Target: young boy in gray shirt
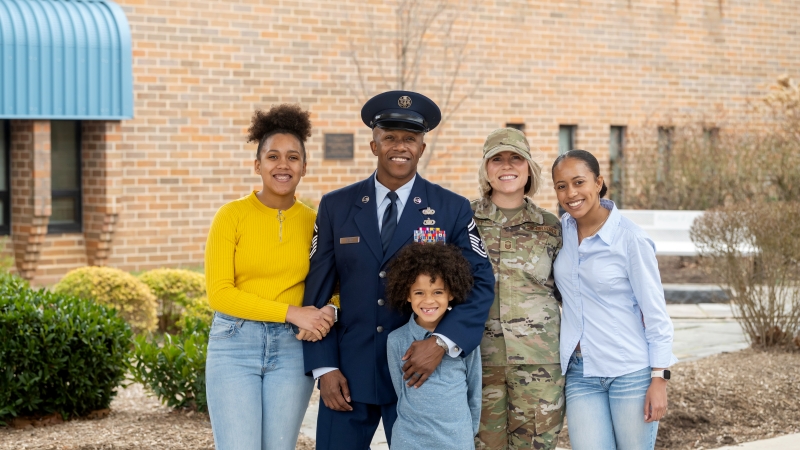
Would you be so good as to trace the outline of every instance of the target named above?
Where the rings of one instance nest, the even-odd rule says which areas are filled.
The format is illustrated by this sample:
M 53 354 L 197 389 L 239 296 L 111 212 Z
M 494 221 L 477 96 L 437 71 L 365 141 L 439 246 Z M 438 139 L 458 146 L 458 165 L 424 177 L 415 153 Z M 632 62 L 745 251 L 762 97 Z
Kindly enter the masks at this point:
M 388 270 L 386 294 L 389 305 L 396 309 L 413 311 L 410 322 L 389 334 L 387 346 L 389 370 L 397 397 L 397 418 L 392 431 L 392 450 L 410 450 L 445 449 L 462 450 L 474 447 L 474 438 L 478 430 L 481 407 L 481 365 L 479 348 L 463 357 L 444 356 L 439 366 L 421 387 L 413 389 L 413 380 L 407 384 L 403 379 L 403 355 L 413 341 L 429 338 L 451 306 L 462 303 L 470 291 L 473 281 L 470 265 L 458 248 L 441 243 L 431 244 L 415 243 L 402 248 Z

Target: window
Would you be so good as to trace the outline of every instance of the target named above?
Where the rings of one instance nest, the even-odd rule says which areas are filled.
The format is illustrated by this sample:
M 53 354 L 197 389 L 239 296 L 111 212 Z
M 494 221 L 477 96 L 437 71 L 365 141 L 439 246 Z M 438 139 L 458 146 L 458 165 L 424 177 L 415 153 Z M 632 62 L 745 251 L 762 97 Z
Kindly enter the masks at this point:
M 10 233 L 10 138 L 10 122 L 6 120 L 0 120 L 0 235 L 6 235 Z
M 520 131 L 524 134 L 525 132 L 525 123 L 506 123 L 506 128 L 511 128 L 516 129 Z
M 562 155 L 571 150 L 575 149 L 577 128 L 577 125 L 559 125 L 559 155 Z M 566 212 L 559 203 L 558 208 L 558 215 L 561 216 Z
M 576 139 L 577 125 L 559 125 L 559 156 L 571 150 L 575 149 Z
M 663 182 L 670 169 L 670 161 L 673 142 L 674 127 L 670 126 L 659 126 L 658 131 L 657 145 L 658 147 L 658 164 L 656 178 L 656 182 Z
M 609 185 L 610 193 L 610 199 L 615 202 L 616 206 L 621 209 L 623 203 L 622 199 L 623 195 L 623 150 L 626 128 L 623 126 L 610 126 L 609 152 L 610 164 L 610 181 Z
M 48 229 L 50 233 L 82 232 L 81 189 L 81 160 L 80 156 L 81 144 L 81 125 L 79 121 L 51 121 L 51 167 L 52 211 Z
M 703 135 L 706 142 L 710 147 L 710 148 L 714 149 L 718 146 L 719 138 L 720 129 L 717 127 L 707 127 L 703 129 Z

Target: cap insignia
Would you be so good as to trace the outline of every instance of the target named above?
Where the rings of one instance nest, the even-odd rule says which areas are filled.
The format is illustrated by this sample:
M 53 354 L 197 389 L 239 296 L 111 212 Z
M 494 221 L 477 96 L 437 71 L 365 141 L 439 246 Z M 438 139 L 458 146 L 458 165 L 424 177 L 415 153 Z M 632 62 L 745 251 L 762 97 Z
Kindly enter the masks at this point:
M 412 101 L 410 97 L 408 96 L 401 96 L 398 100 L 398 106 L 405 109 L 410 107 L 412 105 Z

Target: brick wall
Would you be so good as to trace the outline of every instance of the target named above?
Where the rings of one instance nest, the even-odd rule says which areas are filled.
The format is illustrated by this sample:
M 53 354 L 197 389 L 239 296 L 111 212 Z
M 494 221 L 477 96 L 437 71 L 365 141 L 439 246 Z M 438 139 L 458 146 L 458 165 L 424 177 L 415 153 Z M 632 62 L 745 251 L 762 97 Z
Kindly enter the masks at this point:
M 11 186 L 11 232 L 17 273 L 27 279 L 31 279 L 35 272 L 47 231 L 47 227 L 51 213 L 50 189 L 50 121 L 38 121 L 16 120 L 11 122 L 10 176 Z
M 393 10 L 382 2 L 203 0 L 164 2 L 153 0 L 117 0 L 128 16 L 133 38 L 135 119 L 110 125 L 85 164 L 100 164 L 84 170 L 87 198 L 95 198 L 95 190 L 107 192 L 102 200 L 92 201 L 86 231 L 87 259 L 132 271 L 162 266 L 200 266 L 209 222 L 217 208 L 259 186 L 252 169 L 255 146 L 244 141 L 252 110 L 283 102 L 296 102 L 311 110 L 315 131 L 307 146 L 310 166 L 297 195 L 317 201 L 323 193 L 369 176 L 376 164 L 368 148 L 371 133 L 360 121 L 359 109 L 368 96 L 393 87 Z M 454 61 L 442 55 L 466 42 L 464 62 L 455 80 L 450 104 L 464 100 L 438 131 L 427 137 L 432 158 L 423 175 L 470 198 L 477 195 L 477 167 L 484 136 L 508 122 L 523 122 L 547 181 L 535 201 L 547 208 L 556 208 L 548 168 L 557 154 L 558 124 L 578 124 L 577 147 L 594 152 L 608 169 L 609 125 L 654 126 L 668 117 L 693 112 L 721 114 L 734 122 L 747 100 L 761 94 L 780 73 L 800 77 L 800 8 L 791 0 L 767 2 L 700 0 L 696 2 L 607 0 L 599 1 L 519 1 L 457 2 L 459 19 L 445 36 L 438 21 L 430 29 L 429 53 L 421 60 L 418 80 L 410 86 L 443 104 Z M 355 133 L 355 159 L 348 161 L 323 160 L 323 133 Z M 360 66 L 350 57 L 355 50 Z

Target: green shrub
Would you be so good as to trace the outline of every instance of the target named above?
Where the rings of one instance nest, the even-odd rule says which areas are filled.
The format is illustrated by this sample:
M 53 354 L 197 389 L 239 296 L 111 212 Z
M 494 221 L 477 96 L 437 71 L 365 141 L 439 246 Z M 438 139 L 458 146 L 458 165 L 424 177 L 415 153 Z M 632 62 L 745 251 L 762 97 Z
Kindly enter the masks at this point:
M 140 274 L 139 279 L 149 287 L 159 303 L 159 331 L 170 331 L 179 319 L 181 313 L 191 301 L 204 296 L 206 291 L 204 275 L 189 270 L 160 268 Z
M 4 273 L 8 273 L 14 266 L 13 247 L 9 244 L 9 240 L 7 236 L 0 236 L 0 274 Z
M 131 329 L 114 310 L 87 300 L 28 287 L 26 282 L 15 277 L 6 277 L 0 284 L 0 421 L 13 417 L 58 412 L 67 418 L 73 415 L 82 415 L 94 410 L 107 408 L 115 394 L 115 390 L 124 377 L 131 336 Z
M 205 365 L 208 334 L 210 326 L 201 320 L 189 320 L 178 335 L 165 334 L 162 346 L 151 337 L 140 335 L 135 338 L 133 357 L 129 363 L 129 371 L 134 381 L 143 384 L 157 396 L 162 402 L 173 408 L 190 408 L 202 411 L 207 409 L 205 386 Z
M 190 328 L 195 321 L 200 321 L 210 327 L 214 315 L 214 311 L 210 306 L 207 297 L 204 296 L 190 300 L 183 311 L 178 327 L 182 329 Z
M 156 310 L 157 306 L 155 298 L 148 286 L 129 273 L 114 268 L 90 266 L 73 270 L 66 274 L 53 288 L 54 292 L 67 294 L 96 301 L 98 303 L 112 307 L 118 310 L 120 316 L 128 322 L 135 332 L 155 330 L 157 323 Z

